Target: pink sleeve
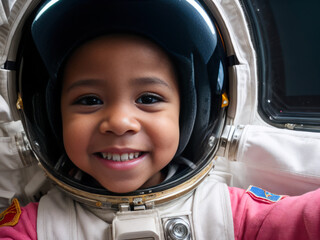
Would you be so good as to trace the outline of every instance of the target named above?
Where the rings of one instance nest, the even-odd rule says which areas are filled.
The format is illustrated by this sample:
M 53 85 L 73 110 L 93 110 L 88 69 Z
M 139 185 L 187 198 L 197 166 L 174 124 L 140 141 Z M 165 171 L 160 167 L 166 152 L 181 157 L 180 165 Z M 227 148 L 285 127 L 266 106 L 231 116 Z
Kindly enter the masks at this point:
M 14 226 L 6 226 L 0 227 L 0 239 L 2 240 L 6 239 L 7 240 L 11 239 L 18 240 L 30 240 L 28 239 L 36 240 L 37 238 L 36 226 L 37 218 L 37 213 L 38 203 L 30 203 L 25 207 L 21 208 L 21 215 L 19 219 L 19 222 Z
M 285 197 L 277 202 L 273 203 L 267 203 L 251 197 L 245 190 L 234 188 L 229 188 L 230 193 L 233 217 L 235 234 L 235 239 L 255 239 L 259 240 L 268 239 L 278 240 L 311 239 L 320 239 L 320 189 L 300 196 L 292 197 Z

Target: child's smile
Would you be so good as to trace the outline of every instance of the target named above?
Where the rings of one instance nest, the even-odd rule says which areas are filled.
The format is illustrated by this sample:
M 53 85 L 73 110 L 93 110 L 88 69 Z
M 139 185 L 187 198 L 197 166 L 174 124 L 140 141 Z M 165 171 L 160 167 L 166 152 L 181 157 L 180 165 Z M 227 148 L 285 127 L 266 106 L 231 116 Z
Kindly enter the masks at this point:
M 123 149 L 119 148 L 119 149 L 114 148 L 103 152 L 99 152 L 95 154 L 97 158 L 101 161 L 102 164 L 111 169 L 118 170 L 128 170 L 138 164 L 139 164 L 146 154 L 146 152 L 141 152 L 137 150 L 129 149 Z
M 66 152 L 73 163 L 96 179 L 104 187 L 111 191 L 121 193 L 133 191 L 141 187 L 149 187 L 160 183 L 164 179 L 160 171 L 174 158 L 179 142 L 179 117 L 180 103 L 177 79 L 173 65 L 165 52 L 153 43 L 142 38 L 126 35 L 113 35 L 106 37 L 101 37 L 85 44 L 76 50 L 66 64 L 63 79 L 61 106 L 63 129 L 63 136 Z

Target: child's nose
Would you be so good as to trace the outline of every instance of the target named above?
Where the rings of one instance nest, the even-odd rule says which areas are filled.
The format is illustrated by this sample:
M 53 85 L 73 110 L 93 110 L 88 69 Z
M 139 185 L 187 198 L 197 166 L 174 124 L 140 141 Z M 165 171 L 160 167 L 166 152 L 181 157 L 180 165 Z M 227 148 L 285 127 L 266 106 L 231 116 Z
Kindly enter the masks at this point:
M 100 131 L 103 133 L 113 133 L 120 136 L 128 132 L 135 133 L 139 131 L 141 127 L 140 123 L 136 118 L 133 112 L 133 111 L 126 107 L 116 106 L 111 109 L 106 110 L 103 121 L 101 122 L 100 127 Z

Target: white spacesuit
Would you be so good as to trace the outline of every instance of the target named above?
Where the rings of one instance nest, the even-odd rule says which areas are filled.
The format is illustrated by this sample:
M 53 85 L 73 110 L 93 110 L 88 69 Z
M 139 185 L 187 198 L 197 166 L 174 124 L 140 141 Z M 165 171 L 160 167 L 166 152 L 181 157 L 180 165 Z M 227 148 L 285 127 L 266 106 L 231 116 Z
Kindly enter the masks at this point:
M 0 154 L 1 161 L 0 207 L 5 209 L 16 196 L 23 205 L 40 199 L 37 218 L 37 239 L 235 239 L 230 196 L 227 185 L 245 188 L 253 184 L 277 193 L 294 195 L 304 193 L 318 188 L 320 184 L 319 158 L 320 154 L 320 134 L 315 132 L 301 132 L 273 127 L 263 121 L 257 111 L 258 101 L 257 59 L 243 8 L 238 1 L 203 0 L 199 2 L 194 0 L 176 1 L 136 1 L 128 7 L 124 1 L 76 1 L 68 0 L 34 1 L 2 1 L 0 31 L 1 78 L 0 97 L 0 131 L 1 135 Z M 59 105 L 53 100 L 60 90 L 56 82 L 62 64 L 72 50 L 81 43 L 102 33 L 123 31 L 146 36 L 161 45 L 171 54 L 183 80 L 180 91 L 184 97 L 181 104 L 181 129 L 179 147 L 173 162 L 169 167 L 174 172 L 173 176 L 159 185 L 125 194 L 115 194 L 104 189 L 88 178 L 79 178 L 79 174 L 69 175 L 72 168 L 64 152 L 59 131 Z M 48 115 L 44 114 L 48 108 Z

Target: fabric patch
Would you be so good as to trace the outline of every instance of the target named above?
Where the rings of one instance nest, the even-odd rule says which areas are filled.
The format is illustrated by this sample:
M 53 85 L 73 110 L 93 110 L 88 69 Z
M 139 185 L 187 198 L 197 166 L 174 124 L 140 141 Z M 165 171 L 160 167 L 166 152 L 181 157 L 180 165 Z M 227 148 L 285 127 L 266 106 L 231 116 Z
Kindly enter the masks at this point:
M 0 227 L 7 226 L 15 226 L 18 222 L 21 214 L 21 210 L 19 202 L 16 198 L 14 198 L 11 204 L 6 210 L 1 213 L 0 214 Z
M 280 195 L 274 194 L 258 187 L 257 187 L 250 185 L 246 192 L 254 199 L 260 201 L 267 203 L 272 203 L 277 202 L 285 197 L 284 195 Z

